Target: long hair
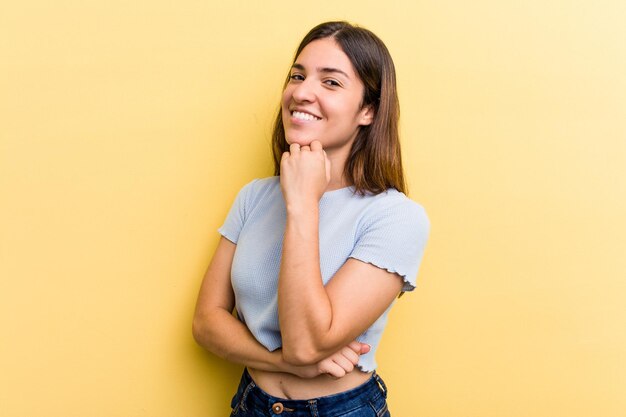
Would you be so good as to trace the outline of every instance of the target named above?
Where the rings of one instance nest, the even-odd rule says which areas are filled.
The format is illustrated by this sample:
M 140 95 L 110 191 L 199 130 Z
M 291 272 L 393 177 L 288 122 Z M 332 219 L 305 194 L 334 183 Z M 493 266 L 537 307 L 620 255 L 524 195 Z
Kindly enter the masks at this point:
M 316 39 L 333 38 L 348 57 L 364 86 L 362 106 L 371 106 L 374 111 L 374 118 L 371 124 L 360 127 L 352 146 L 344 170 L 344 177 L 355 187 L 355 191 L 362 195 L 368 193 L 378 194 L 390 188 L 394 188 L 401 192 L 406 192 L 405 183 L 402 166 L 398 124 L 399 116 L 399 103 L 397 94 L 395 68 L 389 52 L 383 42 L 369 30 L 343 22 L 326 22 L 315 27 L 303 38 L 294 56 L 293 63 L 305 47 Z M 272 142 L 275 175 L 280 175 L 280 162 L 282 154 L 289 149 L 282 121 L 282 115 L 280 107 L 274 123 Z M 289 80 L 287 76 L 285 87 Z

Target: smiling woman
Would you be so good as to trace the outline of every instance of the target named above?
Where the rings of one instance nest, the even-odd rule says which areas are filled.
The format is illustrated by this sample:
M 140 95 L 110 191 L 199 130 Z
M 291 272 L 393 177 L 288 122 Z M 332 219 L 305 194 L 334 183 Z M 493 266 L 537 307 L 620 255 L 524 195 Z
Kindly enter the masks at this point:
M 312 29 L 301 42 L 287 78 L 273 134 L 273 146 L 276 176 L 252 181 L 241 190 L 220 231 L 222 237 L 200 288 L 193 326 L 194 337 L 203 346 L 222 357 L 246 366 L 239 388 L 232 401 L 232 416 L 288 414 L 294 416 L 388 416 L 385 384 L 377 374 L 375 356 L 392 302 L 401 292 L 413 290 L 429 231 L 429 223 L 423 207 L 405 197 L 398 132 L 398 104 L 393 63 L 384 43 L 370 31 L 342 22 L 326 22 Z
M 319 140 L 327 153 L 340 153 L 342 159 L 346 159 L 359 127 L 371 124 L 373 117 L 373 105 L 362 106 L 363 84 L 355 72 L 349 59 L 334 39 L 324 38 L 312 42 L 303 49 L 292 67 L 289 80 L 283 93 L 282 108 L 282 121 L 288 143 L 296 143 L 300 145 L 309 145 L 315 140 Z

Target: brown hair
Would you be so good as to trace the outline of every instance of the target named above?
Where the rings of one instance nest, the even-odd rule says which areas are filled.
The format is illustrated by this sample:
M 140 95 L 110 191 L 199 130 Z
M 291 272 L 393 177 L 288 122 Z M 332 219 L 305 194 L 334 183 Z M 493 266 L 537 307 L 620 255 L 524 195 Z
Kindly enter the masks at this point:
M 399 105 L 396 86 L 395 68 L 391 57 L 385 45 L 377 36 L 367 29 L 354 26 L 346 22 L 326 22 L 315 27 L 303 38 L 294 56 L 294 62 L 305 47 L 315 40 L 332 37 L 347 55 L 364 86 L 362 106 L 373 106 L 374 118 L 370 125 L 360 126 L 344 168 L 344 177 L 355 187 L 355 191 L 360 194 L 370 193 L 377 194 L 391 188 L 406 192 L 402 166 L 398 127 L 399 113 Z M 281 111 L 279 107 L 272 135 L 272 145 L 275 175 L 280 175 L 280 162 L 282 154 L 290 148 L 286 141 Z M 288 76 L 285 85 L 290 80 Z

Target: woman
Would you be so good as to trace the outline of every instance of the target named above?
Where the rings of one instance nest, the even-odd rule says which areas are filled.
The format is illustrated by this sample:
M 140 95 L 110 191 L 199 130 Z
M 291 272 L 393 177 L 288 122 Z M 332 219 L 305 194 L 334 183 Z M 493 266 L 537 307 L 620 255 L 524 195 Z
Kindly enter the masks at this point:
M 193 332 L 197 342 L 220 357 L 247 366 L 232 404 L 232 415 L 345 416 L 388 416 L 385 385 L 377 374 L 374 356 L 391 304 L 398 294 L 413 288 L 430 226 L 423 208 L 406 197 L 398 136 L 398 105 L 393 62 L 384 44 L 370 31 L 342 22 L 326 22 L 312 29 L 301 42 L 285 85 L 281 105 L 274 128 L 273 143 L 276 176 L 252 181 L 241 190 L 220 231 L 222 236 L 203 282 L 197 303 Z M 237 318 L 230 313 L 236 308 Z

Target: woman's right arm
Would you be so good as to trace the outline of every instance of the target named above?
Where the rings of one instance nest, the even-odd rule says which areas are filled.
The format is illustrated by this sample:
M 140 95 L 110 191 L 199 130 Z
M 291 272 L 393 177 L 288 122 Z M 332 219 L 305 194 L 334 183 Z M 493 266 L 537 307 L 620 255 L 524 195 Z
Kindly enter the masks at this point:
M 287 372 L 305 378 L 310 378 L 326 372 L 339 378 L 351 370 L 358 360 L 358 355 L 367 351 L 360 343 L 354 342 L 317 364 L 308 366 L 298 366 L 287 363 L 283 358 L 282 352 L 278 350 L 271 352 L 258 342 L 243 323 L 232 315 L 235 303 L 235 299 L 230 280 L 231 267 L 236 247 L 237 246 L 222 236 L 203 280 L 197 301 L 193 324 L 193 336 L 200 345 L 223 359 L 257 369 L 272 372 Z
M 270 352 L 255 339 L 244 324 L 232 315 L 235 303 L 234 295 L 230 281 L 230 272 L 236 245 L 222 236 L 217 248 L 203 280 L 197 301 L 193 324 L 193 335 L 198 344 L 220 357 L 229 361 L 265 371 L 279 371 L 283 367 L 282 354 L 278 352 Z

